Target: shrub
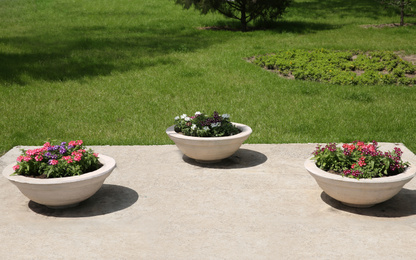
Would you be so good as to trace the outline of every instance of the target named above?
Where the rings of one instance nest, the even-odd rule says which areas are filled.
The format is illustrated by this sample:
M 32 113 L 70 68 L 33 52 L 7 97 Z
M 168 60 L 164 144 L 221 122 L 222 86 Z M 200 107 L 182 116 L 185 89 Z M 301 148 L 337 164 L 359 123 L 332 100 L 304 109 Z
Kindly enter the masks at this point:
M 416 77 L 407 77 L 415 74 L 416 68 L 412 63 L 405 61 L 393 52 L 383 51 L 374 51 L 366 53 L 359 51 L 331 51 L 323 49 L 310 51 L 304 50 L 293 50 L 281 51 L 273 54 L 255 57 L 253 63 L 265 68 L 272 70 L 276 70 L 281 76 L 292 76 L 297 79 L 325 82 L 344 85 L 364 84 L 365 85 L 388 84 L 395 84 L 412 85 L 416 83 Z
M 241 24 L 241 31 L 247 31 L 247 24 L 252 21 L 259 19 L 266 20 L 274 20 L 281 16 L 293 0 L 175 0 L 176 3 L 182 5 L 186 9 L 188 9 L 192 6 L 203 14 L 207 14 L 209 12 L 218 12 L 229 18 L 240 20 Z

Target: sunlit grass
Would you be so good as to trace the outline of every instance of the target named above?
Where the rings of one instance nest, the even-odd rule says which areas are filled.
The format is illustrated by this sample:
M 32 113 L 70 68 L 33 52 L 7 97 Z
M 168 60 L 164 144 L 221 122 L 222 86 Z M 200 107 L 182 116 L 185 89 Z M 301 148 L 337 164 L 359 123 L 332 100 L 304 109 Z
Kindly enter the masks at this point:
M 358 139 L 394 142 L 401 142 L 416 152 L 416 104 L 416 91 L 414 87 L 391 86 L 342 86 L 284 79 L 247 62 L 246 58 L 285 49 L 313 49 L 317 48 L 403 51 L 416 54 L 416 27 L 373 29 L 364 29 L 360 25 L 396 22 L 396 15 L 381 8 L 373 1 L 296 1 L 282 20 L 270 25 L 267 29 L 248 32 L 230 31 L 198 30 L 197 27 L 226 25 L 238 27 L 238 24 L 215 14 L 203 16 L 192 10 L 183 10 L 171 1 L 160 0 L 148 1 L 120 1 L 4 0 L 0 3 L 0 109 L 2 116 L 0 123 L 0 154 L 17 145 L 39 145 L 48 138 L 59 140 L 82 139 L 88 145 L 142 145 L 173 144 L 164 132 L 178 114 L 198 111 L 230 113 L 233 121 L 250 125 L 254 131 L 247 143 L 342 142 Z

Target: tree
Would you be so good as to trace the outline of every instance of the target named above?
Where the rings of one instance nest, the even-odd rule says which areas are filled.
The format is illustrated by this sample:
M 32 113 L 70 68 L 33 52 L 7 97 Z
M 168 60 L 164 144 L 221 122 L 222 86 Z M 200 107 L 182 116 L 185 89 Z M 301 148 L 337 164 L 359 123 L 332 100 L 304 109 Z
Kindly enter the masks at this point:
M 274 20 L 281 16 L 293 0 L 175 0 L 176 3 L 182 5 L 184 9 L 188 9 L 192 6 L 203 14 L 207 14 L 209 12 L 218 12 L 227 17 L 240 20 L 241 24 L 241 31 L 247 31 L 247 24 L 252 21 L 259 19 L 268 20 Z
M 412 1 L 414 0 L 380 0 L 381 4 L 388 6 L 392 6 L 399 9 L 400 11 L 400 26 L 403 26 L 404 24 L 404 16 L 406 16 L 405 12 L 409 12 L 412 11 Z

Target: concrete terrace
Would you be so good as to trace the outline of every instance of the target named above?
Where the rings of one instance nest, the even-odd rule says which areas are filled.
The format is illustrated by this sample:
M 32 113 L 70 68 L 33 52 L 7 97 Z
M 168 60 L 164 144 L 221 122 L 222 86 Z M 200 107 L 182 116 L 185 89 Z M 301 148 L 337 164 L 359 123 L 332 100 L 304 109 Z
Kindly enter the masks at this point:
M 388 201 L 366 209 L 349 208 L 327 196 L 303 167 L 304 162 L 315 148 L 316 144 L 246 144 L 233 156 L 218 164 L 203 165 L 183 156 L 175 145 L 153 146 L 91 146 L 95 151 L 115 158 L 117 166 L 98 193 L 75 208 L 55 210 L 47 208 L 30 201 L 20 193 L 18 189 L 4 178 L 0 177 L 0 259 L 416 259 L 416 180 L 409 182 L 398 195 Z M 14 162 L 20 151 L 20 147 L 15 147 L 0 158 L 0 170 Z M 416 163 L 415 155 L 399 144 L 404 151 L 404 160 Z M 383 143 L 390 150 L 394 144 Z

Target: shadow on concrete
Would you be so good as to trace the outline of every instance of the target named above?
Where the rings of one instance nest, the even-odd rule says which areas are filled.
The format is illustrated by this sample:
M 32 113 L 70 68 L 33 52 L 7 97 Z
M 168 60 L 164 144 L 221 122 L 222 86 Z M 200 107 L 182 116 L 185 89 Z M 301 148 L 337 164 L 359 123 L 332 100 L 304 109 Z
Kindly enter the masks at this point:
M 256 166 L 262 164 L 267 161 L 268 157 L 259 152 L 247 149 L 239 149 L 235 154 L 230 157 L 223 160 L 217 163 L 200 163 L 190 158 L 183 154 L 183 160 L 188 163 L 193 165 L 198 166 L 205 168 L 226 169 L 230 169 L 247 168 Z
M 82 202 L 76 207 L 64 209 L 52 209 L 32 201 L 28 203 L 29 208 L 36 213 L 47 216 L 67 218 L 78 217 L 89 217 L 108 214 L 125 209 L 133 205 L 138 200 L 139 196 L 137 192 L 129 188 L 121 186 L 109 184 L 104 184 L 98 192 L 88 199 Z
M 374 217 L 395 218 L 416 215 L 416 190 L 402 189 L 398 194 L 391 199 L 385 202 L 381 203 L 369 208 L 356 208 L 347 206 L 336 200 L 332 198 L 324 192 L 321 193 L 321 197 L 323 201 L 332 207 L 340 210 L 355 214 L 369 216 Z

